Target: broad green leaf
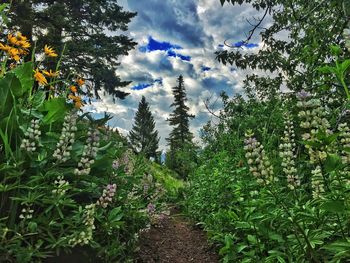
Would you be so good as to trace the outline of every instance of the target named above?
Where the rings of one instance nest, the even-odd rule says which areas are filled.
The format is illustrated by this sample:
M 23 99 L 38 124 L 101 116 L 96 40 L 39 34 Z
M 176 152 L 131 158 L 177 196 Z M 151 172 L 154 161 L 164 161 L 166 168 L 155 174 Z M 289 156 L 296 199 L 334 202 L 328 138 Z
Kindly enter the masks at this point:
M 41 107 L 45 100 L 45 92 L 44 92 L 41 90 L 40 90 L 36 92 L 35 93 L 32 100 L 32 104 L 34 108 L 39 109 L 37 108 Z
M 49 124 L 54 122 L 58 120 L 63 120 L 64 117 L 68 108 L 66 104 L 66 100 L 63 98 L 53 98 L 53 99 L 46 101 L 43 106 L 43 111 L 47 111 L 47 113 L 43 120 L 44 123 Z
M 10 91 L 12 90 L 15 91 L 19 91 L 21 90 L 21 86 L 20 82 L 17 77 L 13 74 L 7 74 L 4 78 L 0 79 L 0 118 L 2 116 L 1 115 L 6 116 L 10 112 L 12 108 L 14 103 L 12 95 Z
M 32 88 L 34 84 L 33 71 L 33 63 L 31 62 L 27 62 L 15 68 L 13 71 L 16 76 L 19 80 L 21 84 L 21 90 L 17 90 L 15 94 L 17 96 L 21 96 L 26 92 L 27 92 Z
M 109 212 L 108 216 L 108 220 L 111 221 L 119 221 L 123 216 L 123 214 L 121 210 L 121 207 L 117 207 L 113 209 Z
M 324 66 L 319 68 L 318 67 L 318 71 L 320 71 L 322 73 L 337 73 L 337 71 L 336 67 L 328 66 Z
M 350 66 L 350 59 L 347 59 L 341 63 L 340 68 L 341 72 L 344 73 Z

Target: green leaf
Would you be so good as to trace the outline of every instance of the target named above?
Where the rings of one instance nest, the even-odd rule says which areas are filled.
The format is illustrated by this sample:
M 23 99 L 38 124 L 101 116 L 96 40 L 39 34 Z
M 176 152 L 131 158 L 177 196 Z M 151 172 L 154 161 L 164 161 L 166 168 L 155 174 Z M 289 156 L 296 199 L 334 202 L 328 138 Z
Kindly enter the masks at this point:
M 121 207 L 117 207 L 113 209 L 109 212 L 108 216 L 108 220 L 111 222 L 116 221 L 120 221 L 120 220 L 123 216 L 123 214 L 121 210 Z
M 350 59 L 347 59 L 341 63 L 340 68 L 341 71 L 344 75 L 344 73 L 350 66 Z
M 328 201 L 324 202 L 321 206 L 322 209 L 329 212 L 337 213 L 341 213 L 345 211 L 345 205 L 343 200 L 331 200 L 333 201 Z
M 7 3 L 2 3 L 4 4 L 0 4 L 0 13 L 2 13 L 5 9 L 8 5 Z M 3 15 L 4 14 L 2 14 L 2 15 Z
M 18 92 L 17 94 L 15 93 L 16 96 L 21 96 L 32 88 L 34 84 L 33 71 L 33 63 L 31 62 L 27 62 L 15 68 L 12 72 L 14 72 L 14 73 L 19 80 L 21 84 L 21 90 L 17 91 Z
M 54 98 L 50 100 L 45 102 L 43 106 L 43 111 L 49 111 L 46 115 L 43 120 L 44 123 L 49 124 L 54 122 L 58 120 L 63 120 L 64 117 L 68 109 L 65 98 Z
M 331 49 L 331 53 L 336 56 L 339 56 L 341 52 L 341 48 L 339 46 L 333 45 L 329 48 Z
M 336 74 L 337 72 L 337 71 L 336 67 L 328 66 L 325 66 L 318 68 L 318 71 L 322 73 L 331 73 Z
M 0 79 L 0 115 L 7 116 L 9 112 L 10 112 L 12 108 L 14 103 L 11 91 L 12 89 L 14 92 L 18 91 L 18 93 L 21 89 L 21 85 L 20 82 L 17 77 L 13 74 L 7 74 L 4 78 Z
M 342 164 L 341 158 L 336 154 L 328 154 L 327 158 L 325 162 L 325 166 L 324 167 L 326 172 L 328 173 L 336 170 L 340 168 Z
M 257 240 L 255 236 L 253 235 L 248 235 L 247 238 L 249 242 L 253 244 L 257 244 Z
M 32 104 L 34 108 L 39 109 L 37 108 L 41 107 L 45 100 L 45 92 L 44 92 L 41 90 L 40 90 L 36 92 L 35 93 L 32 100 Z

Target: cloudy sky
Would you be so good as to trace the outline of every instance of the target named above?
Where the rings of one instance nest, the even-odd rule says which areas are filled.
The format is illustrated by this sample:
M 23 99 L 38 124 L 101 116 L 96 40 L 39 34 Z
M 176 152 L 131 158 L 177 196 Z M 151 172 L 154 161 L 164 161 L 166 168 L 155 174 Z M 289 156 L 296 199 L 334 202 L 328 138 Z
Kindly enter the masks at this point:
M 233 66 L 225 66 L 216 61 L 214 52 L 221 49 L 225 49 L 223 43 L 226 39 L 230 43 L 238 45 L 245 37 L 250 28 L 246 20 L 260 15 L 248 5 L 234 6 L 227 4 L 222 8 L 219 0 L 188 0 L 184 1 L 172 0 L 125 0 L 117 2 L 127 10 L 139 13 L 129 25 L 129 34 L 138 44 L 135 50 L 131 51 L 130 55 L 121 59 L 121 66 L 116 73 L 124 79 L 133 81 L 125 90 L 131 93 L 125 100 L 117 100 L 115 104 L 110 98 L 102 96 L 102 101 L 93 102 L 91 109 L 97 116 L 106 112 L 114 116 L 109 124 L 125 134 L 131 129 L 140 98 L 144 95 L 149 103 L 161 138 L 160 143 L 160 149 L 164 149 L 166 145 L 165 139 L 171 130 L 166 120 L 171 112 L 170 105 L 174 100 L 170 89 L 177 84 L 176 79 L 181 74 L 184 78 L 190 112 L 197 117 L 191 121 L 191 129 L 198 141 L 200 128 L 209 120 L 213 118 L 207 111 L 204 104 L 205 99 L 211 98 L 213 108 L 217 110 L 220 108 L 220 102 L 214 103 L 219 94 L 224 91 L 230 96 L 241 91 L 242 83 L 246 72 L 238 70 Z M 249 45 L 241 48 L 243 52 L 255 52 L 262 46 L 257 35 L 251 41 Z

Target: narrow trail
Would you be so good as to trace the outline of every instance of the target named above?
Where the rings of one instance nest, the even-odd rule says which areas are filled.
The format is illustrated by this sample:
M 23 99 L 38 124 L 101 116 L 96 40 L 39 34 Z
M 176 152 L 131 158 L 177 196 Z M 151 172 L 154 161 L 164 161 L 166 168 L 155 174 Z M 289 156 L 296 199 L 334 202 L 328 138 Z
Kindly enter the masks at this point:
M 172 263 L 185 263 L 189 262 L 194 263 L 214 263 L 219 262 L 218 257 L 210 246 L 208 245 L 205 233 L 190 223 L 180 215 L 178 210 L 172 209 L 170 216 L 164 219 L 161 225 L 157 226 L 152 226 L 150 230 L 141 234 L 140 239 L 140 248 L 136 262 L 139 263 L 153 263 L 158 262 L 163 263 L 167 262 Z

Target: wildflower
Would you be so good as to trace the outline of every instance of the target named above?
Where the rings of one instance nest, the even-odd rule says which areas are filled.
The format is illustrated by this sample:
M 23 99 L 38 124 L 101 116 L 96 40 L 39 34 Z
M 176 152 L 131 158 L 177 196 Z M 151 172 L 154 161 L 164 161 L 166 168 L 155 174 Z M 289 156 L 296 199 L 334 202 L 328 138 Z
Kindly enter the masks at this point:
M 279 154 L 282 159 L 282 163 L 283 171 L 287 176 L 288 187 L 293 190 L 295 187 L 300 185 L 300 181 L 298 178 L 297 173 L 296 175 L 297 170 L 295 166 L 295 149 L 296 145 L 295 142 L 295 138 L 294 127 L 292 122 L 289 117 L 290 116 L 286 116 L 285 123 L 285 128 L 284 135 L 281 139 L 282 143 L 279 146 L 280 152 Z
M 81 98 L 81 97 L 70 94 L 68 97 L 70 99 L 72 99 L 74 104 L 77 109 L 78 107 L 78 109 L 82 107 L 83 105 Z
M 298 116 L 301 120 L 300 127 L 304 129 L 304 134 L 303 132 L 302 137 L 305 141 L 312 142 L 319 142 L 317 136 L 319 132 L 323 132 L 327 134 L 331 134 L 330 125 L 326 118 L 327 112 L 325 108 L 321 105 L 321 101 L 316 98 L 311 98 L 311 94 L 301 96 L 299 92 L 297 95 L 299 100 L 297 105 L 300 109 Z M 312 164 L 325 160 L 326 157 L 327 147 L 322 147 L 318 149 L 314 149 L 309 143 L 305 146 L 308 151 L 309 157 Z
M 20 60 L 20 56 L 19 56 L 20 54 L 18 49 L 17 48 L 13 48 L 11 47 L 8 51 L 9 56 L 16 61 L 19 61 Z
M 302 90 L 296 94 L 297 98 L 301 100 L 304 100 L 310 97 L 311 97 L 311 93 L 304 91 L 306 90 Z
M 56 52 L 55 52 L 53 48 L 47 45 L 45 45 L 44 48 L 44 52 L 46 56 L 51 57 L 56 57 L 58 56 Z
M 75 169 L 74 172 L 77 175 L 87 175 L 89 174 L 91 169 L 90 166 L 94 163 L 94 159 L 97 155 L 97 153 L 99 142 L 99 134 L 98 130 L 94 130 L 90 128 L 88 132 L 88 137 L 86 141 L 86 144 L 83 151 L 82 156 L 79 163 L 78 164 L 78 168 Z
M 147 206 L 147 211 L 149 214 L 153 214 L 155 211 L 155 205 L 153 203 L 149 203 Z
M 120 167 L 120 163 L 119 160 L 114 160 L 112 164 L 113 169 L 118 169 Z
M 112 201 L 116 191 L 116 184 L 108 184 L 105 189 L 104 188 L 102 196 L 99 199 L 96 204 L 102 206 L 104 208 L 106 208 Z
M 90 240 L 91 242 L 93 238 L 93 231 L 95 228 L 94 222 L 95 220 L 95 204 L 91 204 L 85 206 L 83 214 L 83 223 L 85 230 L 81 231 L 79 234 L 75 234 L 69 241 L 69 244 L 73 247 L 79 244 L 89 244 Z
M 264 183 L 268 184 L 272 182 L 274 178 L 273 168 L 267 156 L 263 147 L 253 136 L 254 134 L 250 131 L 245 134 L 246 138 L 244 148 L 246 152 L 246 156 L 248 164 L 250 167 L 250 171 L 257 180 L 258 183 Z
M 40 128 L 39 124 L 39 120 L 31 120 L 31 124 L 30 126 L 25 133 L 25 137 L 22 141 L 20 148 L 25 149 L 28 153 L 33 152 L 36 150 L 36 146 L 39 140 L 40 134 L 41 136 L 41 131 L 38 129 Z
M 8 37 L 8 42 L 12 45 L 18 45 L 18 41 L 17 37 L 11 34 L 8 34 L 7 39 Z
M 346 28 L 345 30 L 344 28 L 343 35 L 345 41 L 345 45 L 346 47 L 350 52 L 350 28 Z
M 77 82 L 78 86 L 83 86 L 85 84 L 85 80 L 81 78 L 78 78 L 76 82 Z
M 48 71 L 44 70 L 42 71 L 46 76 L 51 78 L 56 77 L 59 75 L 59 71 L 52 71 L 51 69 Z
M 18 40 L 17 45 L 24 49 L 27 49 L 31 47 L 31 44 L 27 41 L 22 40 L 20 41 L 19 42 Z
M 53 190 L 52 191 L 53 194 L 57 194 L 58 196 L 62 196 L 66 193 L 67 189 L 68 185 L 69 187 L 69 182 L 65 180 L 63 176 L 58 176 L 56 180 L 54 181 L 55 189 Z
M 350 164 L 350 154 L 349 152 L 344 150 L 346 148 L 350 149 L 350 129 L 347 124 L 348 123 L 341 123 L 338 127 L 339 134 L 340 140 L 341 145 L 343 150 L 341 152 L 342 163 L 345 165 Z
M 34 76 L 35 80 L 39 82 L 40 85 L 47 85 L 48 83 L 47 79 L 45 77 L 39 70 L 40 69 L 36 69 L 34 72 Z
M 21 211 L 21 215 L 20 213 L 19 218 L 23 220 L 30 219 L 32 218 L 34 211 L 31 207 L 31 205 L 27 205 L 25 209 L 24 207 Z
M 59 140 L 57 144 L 56 149 L 53 154 L 53 157 L 59 161 L 60 162 L 65 162 L 69 159 L 70 155 L 70 151 L 72 150 L 72 146 L 75 140 L 75 133 L 77 130 L 76 124 L 77 116 L 74 112 L 73 114 L 67 114 L 65 117 L 64 121 L 63 126 Z
M 12 48 L 8 45 L 5 45 L 1 43 L 0 44 L 0 50 L 7 52 Z
M 17 34 L 16 35 L 18 40 L 21 41 L 27 41 L 27 37 L 23 36 L 21 32 L 17 32 Z
M 76 93 L 77 91 L 77 87 L 73 85 L 71 86 L 70 87 L 71 92 Z
M 311 186 L 312 188 L 312 195 L 314 199 L 320 198 L 323 192 L 324 192 L 324 188 L 322 172 L 320 166 L 318 166 L 311 172 L 312 174 Z
M 153 185 L 153 176 L 150 174 L 145 174 L 142 179 L 143 190 L 143 194 L 145 195 L 148 194 L 150 187 L 151 186 Z

